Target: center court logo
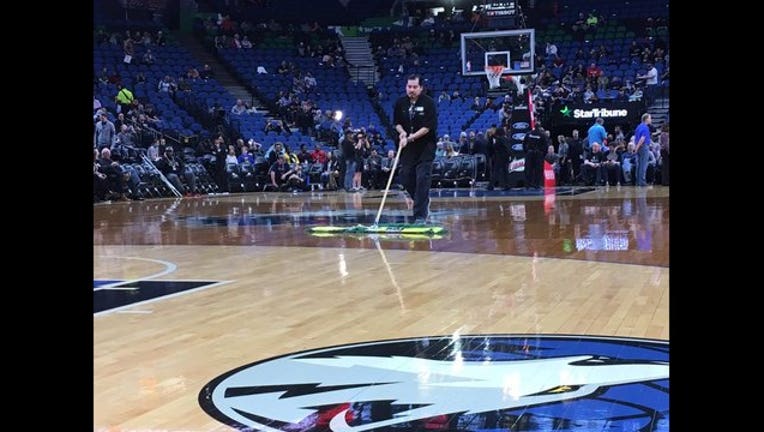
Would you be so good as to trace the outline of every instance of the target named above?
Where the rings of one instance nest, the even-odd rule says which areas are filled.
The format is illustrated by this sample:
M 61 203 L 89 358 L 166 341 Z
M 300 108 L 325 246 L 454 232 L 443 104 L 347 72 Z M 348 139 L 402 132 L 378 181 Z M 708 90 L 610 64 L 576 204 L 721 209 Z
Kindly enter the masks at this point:
M 512 425 L 526 431 L 557 430 L 668 430 L 669 346 L 666 341 L 601 337 L 536 335 L 476 335 L 466 336 L 417 338 L 357 344 L 318 349 L 274 358 L 244 366 L 218 377 L 205 386 L 199 394 L 199 403 L 206 412 L 221 422 L 240 430 L 293 431 L 365 431 L 380 428 L 403 431 L 418 428 L 445 430 L 505 430 Z

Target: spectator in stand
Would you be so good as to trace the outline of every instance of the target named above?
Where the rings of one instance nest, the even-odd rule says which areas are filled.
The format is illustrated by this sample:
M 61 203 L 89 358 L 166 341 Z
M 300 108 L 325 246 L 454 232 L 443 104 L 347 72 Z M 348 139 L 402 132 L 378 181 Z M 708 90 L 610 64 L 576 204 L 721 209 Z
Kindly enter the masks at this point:
M 547 42 L 545 50 L 545 53 L 548 60 L 554 60 L 558 58 L 558 50 L 557 46 L 553 43 L 551 42 Z
M 109 186 L 108 175 L 103 172 L 101 166 L 98 161 L 98 157 L 99 153 L 97 149 L 94 149 L 93 179 L 94 191 L 94 202 L 105 200 L 109 191 Z
M 547 148 L 547 151 L 544 157 L 544 160 L 549 163 L 552 167 L 555 174 L 555 178 L 560 179 L 560 166 L 559 162 L 560 160 L 560 156 L 557 152 L 556 154 L 554 146 L 550 144 Z
M 569 148 L 569 156 L 571 164 L 571 168 L 573 175 L 573 182 L 580 180 L 581 172 L 581 167 L 583 163 L 585 151 L 583 141 L 579 136 L 579 132 L 577 129 L 572 131 L 572 137 L 568 140 Z
M 208 64 L 204 64 L 204 65 L 201 72 L 200 73 L 200 77 L 205 80 L 211 79 L 213 76 L 213 71 L 210 65 Z
M 509 173 L 508 169 L 511 156 L 511 150 L 510 143 L 506 136 L 506 128 L 502 126 L 498 126 L 495 131 L 492 138 L 492 142 L 491 159 L 492 165 L 489 165 L 492 171 L 488 173 L 490 181 L 487 189 L 492 191 L 495 187 L 504 190 L 510 189 Z
M 302 183 L 302 179 L 297 175 L 296 170 L 287 163 L 288 155 L 283 155 L 282 157 L 278 157 L 269 170 L 270 184 L 265 188 L 275 191 L 285 190 L 290 184 L 295 185 Z
M 247 108 L 242 99 L 237 99 L 235 105 L 231 107 L 230 113 L 234 115 L 242 115 L 246 113 L 247 109 Z
M 281 133 L 285 131 L 282 125 L 282 121 L 280 120 L 274 119 L 270 119 L 266 125 L 264 130 L 267 132 L 273 131 L 277 133 Z
M 483 111 L 484 107 L 480 100 L 480 96 L 476 96 L 475 98 L 474 96 L 473 102 L 470 107 L 470 109 L 474 111 L 481 112 Z
M 303 162 L 313 163 L 314 161 L 312 155 L 307 149 L 307 148 L 306 144 L 301 144 L 300 146 L 300 150 L 297 154 L 298 159 Z
M 637 76 L 637 80 L 645 80 L 644 95 L 646 102 L 648 105 L 652 103 L 657 93 L 658 77 L 658 72 L 656 68 L 652 63 L 647 63 L 647 71 L 645 75 Z
M 200 79 L 200 73 L 195 67 L 191 66 L 187 71 L 186 75 L 186 79 L 193 81 Z
M 160 157 L 159 158 L 160 153 L 159 148 L 159 138 L 157 137 L 152 143 L 147 150 L 147 157 L 153 162 L 157 161 Z
M 115 98 L 115 100 L 118 105 L 117 111 L 120 112 L 128 113 L 132 106 L 133 102 L 135 99 L 132 92 L 121 84 L 118 86 L 119 90 Z
M 241 37 L 237 32 L 236 35 L 235 33 L 231 42 L 231 48 L 240 49 L 242 48 Z
M 182 76 L 181 75 L 178 79 L 177 88 L 179 91 L 188 92 L 192 91 L 191 83 Z
M 367 168 L 365 169 L 366 181 L 367 184 L 370 189 L 378 189 L 385 186 L 384 179 L 381 178 L 382 172 L 381 168 L 382 166 L 382 158 L 378 153 L 376 149 L 372 149 L 366 161 Z
M 314 163 L 318 163 L 325 164 L 328 159 L 326 152 L 322 149 L 320 143 L 316 143 L 313 152 L 311 152 L 311 157 Z
M 463 153 L 470 153 L 470 141 L 468 138 L 467 132 L 461 131 L 458 141 L 454 147 L 459 151 Z M 474 132 L 471 132 L 472 138 L 472 142 L 474 142 Z
M 592 62 L 586 72 L 587 79 L 593 87 L 597 87 L 599 77 L 603 75 L 602 69 L 593 62 Z
M 265 155 L 265 157 L 271 165 L 276 162 L 276 160 L 284 154 L 283 142 L 277 142 L 270 148 L 269 148 Z
M 215 180 L 221 192 L 230 192 L 229 186 L 227 168 L 226 163 L 227 151 L 224 143 L 224 139 L 222 135 L 219 135 L 213 142 L 212 154 L 215 156 L 214 175 Z
M 94 147 L 100 150 L 104 148 L 110 148 L 113 143 L 116 139 L 116 131 L 115 126 L 112 122 L 108 120 L 108 115 L 104 113 L 100 117 L 100 121 L 96 123 L 94 135 Z
M 305 87 L 308 92 L 312 91 L 317 85 L 317 81 L 315 77 L 314 78 L 310 72 L 306 72 L 304 79 L 303 79 Z
M 461 154 L 457 151 L 456 151 L 454 147 L 453 142 L 447 141 L 445 145 L 444 157 L 449 158 L 455 157 L 460 155 Z
M 135 152 L 136 138 L 135 130 L 132 125 L 122 124 L 120 128 L 120 132 L 117 135 L 115 142 L 112 146 L 112 152 L 118 155 L 123 159 L 128 157 L 129 152 Z
M 436 144 L 436 148 L 435 155 L 436 158 L 444 157 L 445 155 L 445 142 L 442 137 Z
M 181 194 L 185 196 L 190 196 L 196 194 L 196 175 L 191 171 L 186 171 L 184 163 L 181 158 L 175 157 L 173 146 L 167 146 L 163 157 L 156 163 L 157 167 Z M 187 183 L 187 187 L 180 181 L 180 176 L 184 177 Z
M 101 72 L 98 76 L 97 81 L 98 79 L 98 83 L 105 84 L 109 84 L 110 80 L 110 75 L 106 67 L 104 67 Z
M 160 29 L 156 34 L 154 41 L 156 45 L 161 46 L 165 46 L 166 44 L 166 39 L 162 31 Z
M 669 165 L 670 163 L 669 158 L 670 154 L 669 135 L 669 123 L 665 123 L 662 127 L 661 133 L 659 138 L 660 148 L 660 153 L 662 162 L 661 167 L 662 167 L 661 176 L 661 184 L 664 186 L 669 186 Z
M 145 46 L 150 46 L 152 43 L 152 38 L 149 32 L 148 31 L 144 31 L 142 36 L 139 42 Z
M 301 162 L 297 153 L 291 150 L 288 144 L 284 144 L 284 153 L 287 157 L 287 162 L 293 164 L 297 164 L 301 163 Z
M 513 107 L 512 103 L 504 102 L 501 109 L 499 111 L 499 126 L 508 126 L 510 125 L 513 112 Z
M 142 63 L 145 65 L 153 65 L 155 62 L 155 58 L 150 49 L 147 49 L 142 58 Z
M 478 130 L 477 132 L 471 131 L 469 138 L 469 145 L 466 149 L 462 147 L 459 151 L 465 154 L 473 154 L 477 153 L 488 154 L 490 146 L 490 138 L 487 130 L 484 134 L 484 132 Z
M 593 142 L 591 145 L 591 151 L 585 159 L 583 165 L 583 176 L 587 186 L 599 186 L 604 184 L 604 178 L 607 174 L 603 165 L 605 158 L 604 154 L 601 150 L 601 145 L 597 142 Z
M 597 101 L 597 99 L 596 95 L 592 89 L 591 85 L 587 85 L 585 92 L 583 94 L 583 102 L 588 104 Z
M 460 153 L 467 153 L 469 149 L 461 149 L 457 143 L 452 140 L 448 134 L 444 134 L 442 138 L 443 148 L 446 149 L 450 146 Z
M 228 144 L 228 149 L 225 160 L 226 164 L 226 166 L 234 165 L 238 165 L 239 161 L 236 152 L 235 146 Z
M 111 152 L 109 148 L 103 148 L 101 151 L 101 158 L 97 161 L 100 166 L 98 171 L 106 175 L 108 183 L 108 188 L 112 193 L 113 199 L 122 200 L 128 200 L 125 191 L 127 187 L 127 182 L 129 175 L 126 176 L 121 166 L 118 162 L 111 159 Z
M 643 90 L 639 88 L 635 88 L 634 92 L 628 97 L 628 101 L 633 102 L 642 100 L 643 96 Z
M 326 189 L 331 190 L 336 190 L 338 187 L 337 181 L 340 176 L 340 171 L 339 166 L 340 162 L 335 156 L 332 152 L 328 157 L 324 166 L 324 169 L 321 175 L 321 182 L 326 184 Z
M 571 166 L 569 156 L 569 145 L 564 135 L 558 135 L 558 142 L 557 153 L 559 156 L 559 173 L 558 180 L 559 184 L 569 184 L 571 179 L 570 176 L 570 172 Z
M 619 183 L 621 171 L 620 160 L 621 160 L 620 156 L 622 152 L 623 146 L 616 146 L 611 144 L 610 148 L 607 152 L 603 152 L 605 155 L 602 164 L 603 174 L 605 177 L 603 183 L 606 181 L 610 186 L 615 186 Z
M 132 63 L 132 59 L 135 53 L 133 42 L 131 38 L 126 38 L 123 43 L 124 62 L 129 64 Z
M 584 149 L 588 151 L 594 142 L 600 143 L 606 142 L 607 138 L 607 133 L 604 127 L 604 119 L 600 118 L 597 118 L 594 124 L 589 128 L 588 133 L 588 139 L 587 144 Z
M 277 69 L 277 73 L 281 75 L 284 75 L 288 73 L 289 72 L 289 68 L 286 60 L 283 60 L 280 64 Z
M 157 88 L 158 92 L 173 93 L 176 87 L 173 81 L 169 75 L 165 75 L 158 83 Z
M 614 140 L 620 142 L 624 141 L 626 139 L 625 138 L 624 134 L 620 125 L 616 125 L 614 128 Z
M 632 136 L 627 145 L 627 149 L 621 156 L 620 160 L 624 184 L 634 184 L 635 175 L 637 160 L 636 146 L 634 142 L 634 136 Z

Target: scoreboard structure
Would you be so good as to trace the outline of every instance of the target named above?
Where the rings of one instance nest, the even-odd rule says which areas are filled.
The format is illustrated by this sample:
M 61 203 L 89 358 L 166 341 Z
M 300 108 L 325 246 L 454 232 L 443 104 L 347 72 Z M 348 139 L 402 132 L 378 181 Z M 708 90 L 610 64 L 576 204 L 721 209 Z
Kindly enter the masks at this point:
M 492 27 L 510 29 L 516 27 L 517 23 L 518 9 L 517 2 L 513 0 L 511 1 L 489 1 L 473 6 L 472 11 L 481 15 L 481 20 L 486 27 Z

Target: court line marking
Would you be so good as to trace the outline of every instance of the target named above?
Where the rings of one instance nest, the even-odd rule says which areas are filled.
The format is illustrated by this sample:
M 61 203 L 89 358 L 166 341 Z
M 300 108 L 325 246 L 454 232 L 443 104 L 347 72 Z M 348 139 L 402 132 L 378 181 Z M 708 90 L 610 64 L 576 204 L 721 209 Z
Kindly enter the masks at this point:
M 151 310 L 121 310 L 123 311 L 118 311 L 115 313 L 132 314 L 150 314 L 154 312 Z
M 171 262 L 156 259 L 137 257 L 115 256 L 101 257 L 102 258 L 107 258 L 128 259 L 152 262 L 154 263 L 158 263 L 165 266 L 164 270 L 148 276 L 125 281 L 115 282 L 94 288 L 94 292 L 99 290 L 110 289 L 119 285 L 126 285 L 163 276 L 172 273 L 177 269 L 177 265 Z
M 172 298 L 204 290 L 233 282 L 233 280 L 228 280 L 224 281 L 221 281 L 208 285 L 188 290 L 157 297 L 134 303 L 132 303 L 118 307 L 94 313 L 94 317 L 99 317 L 136 306 L 152 303 L 160 300 Z M 166 282 L 172 282 L 171 280 Z

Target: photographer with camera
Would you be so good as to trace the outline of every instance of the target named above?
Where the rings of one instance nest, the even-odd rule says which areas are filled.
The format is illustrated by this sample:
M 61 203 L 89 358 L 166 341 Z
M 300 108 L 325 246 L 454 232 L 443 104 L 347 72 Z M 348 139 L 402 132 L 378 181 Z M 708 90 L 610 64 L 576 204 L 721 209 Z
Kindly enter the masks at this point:
M 370 147 L 365 131 L 360 130 L 355 132 L 354 159 L 355 168 L 352 180 L 352 190 L 356 192 L 365 190 L 362 185 L 362 178 L 364 171 L 364 165 L 365 159 L 368 155 L 367 152 Z

